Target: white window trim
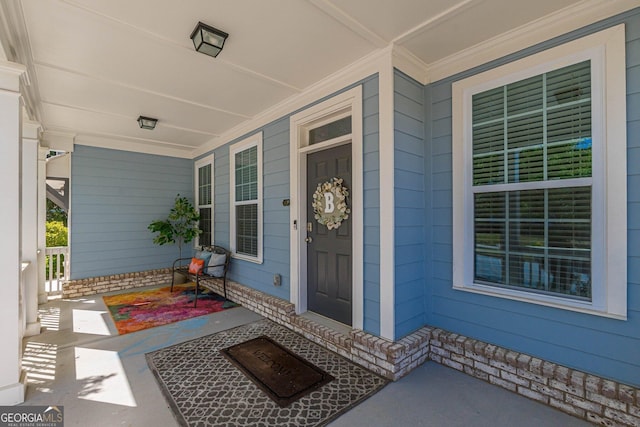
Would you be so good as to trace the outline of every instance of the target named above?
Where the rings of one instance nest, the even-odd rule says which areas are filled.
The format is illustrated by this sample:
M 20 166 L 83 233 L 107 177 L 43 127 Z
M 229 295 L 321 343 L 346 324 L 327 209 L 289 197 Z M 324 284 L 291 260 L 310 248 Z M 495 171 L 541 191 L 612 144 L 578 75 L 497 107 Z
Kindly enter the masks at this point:
M 262 132 L 259 132 L 243 140 L 232 145 L 229 150 L 230 178 L 230 246 L 232 257 L 260 264 L 263 264 L 263 160 L 263 154 L 262 150 L 263 136 Z M 236 204 L 235 197 L 235 154 L 253 147 L 257 146 L 258 190 L 257 204 L 258 218 L 258 239 L 257 256 L 253 257 L 245 254 L 240 254 L 236 252 L 236 212 L 235 208 Z
M 454 83 L 452 88 L 453 128 L 452 142 L 453 236 L 453 289 L 483 294 L 619 319 L 627 319 L 627 266 L 626 113 L 625 25 L 619 25 L 490 70 Z M 591 59 L 592 78 L 593 180 L 592 237 L 592 302 L 587 302 L 511 289 L 500 288 L 473 283 L 473 237 L 473 205 L 472 180 L 471 128 L 468 124 L 471 118 L 471 95 L 582 61 Z
M 210 226 L 211 234 L 211 244 L 213 245 L 215 241 L 214 227 L 215 221 L 214 222 L 215 189 L 214 180 L 215 182 L 214 163 L 214 153 L 195 162 L 194 171 L 194 182 L 195 206 L 198 211 L 202 207 L 211 207 L 211 222 Z M 212 203 L 209 205 L 200 205 L 199 194 L 199 168 L 200 168 L 209 164 L 211 165 L 211 199 Z M 194 240 L 196 246 L 200 246 L 199 235 Z

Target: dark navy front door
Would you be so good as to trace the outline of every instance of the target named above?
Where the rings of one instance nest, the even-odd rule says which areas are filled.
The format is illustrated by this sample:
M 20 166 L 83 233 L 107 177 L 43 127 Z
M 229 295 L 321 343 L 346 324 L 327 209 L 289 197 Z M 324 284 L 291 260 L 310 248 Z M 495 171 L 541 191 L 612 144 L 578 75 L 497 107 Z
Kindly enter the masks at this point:
M 335 177 L 343 180 L 342 184 L 351 191 L 351 173 L 352 167 L 351 144 L 346 144 L 307 155 L 307 219 L 306 229 L 307 237 L 307 293 L 308 297 L 307 305 L 309 310 L 348 325 L 352 325 L 352 218 L 343 221 L 339 228 L 330 230 L 315 219 L 312 205 L 314 193 L 319 183 L 323 183 Z

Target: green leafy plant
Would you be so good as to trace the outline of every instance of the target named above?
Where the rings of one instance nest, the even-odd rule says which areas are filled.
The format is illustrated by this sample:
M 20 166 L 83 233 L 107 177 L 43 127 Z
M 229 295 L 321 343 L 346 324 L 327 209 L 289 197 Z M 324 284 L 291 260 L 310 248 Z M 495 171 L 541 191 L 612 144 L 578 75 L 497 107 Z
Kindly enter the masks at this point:
M 46 223 L 46 247 L 64 247 L 68 246 L 68 230 L 64 222 L 60 221 L 48 220 Z M 47 278 L 49 278 L 50 262 L 50 258 L 52 258 L 51 262 L 52 266 L 57 266 L 59 263 L 60 269 L 60 273 L 64 275 L 65 265 L 65 254 L 53 254 L 45 257 L 45 273 Z M 54 277 L 55 279 L 60 277 Z
M 199 214 L 186 197 L 182 197 L 178 194 L 175 199 L 174 205 L 170 211 L 169 216 L 164 220 L 154 220 L 147 228 L 154 233 L 158 233 L 153 242 L 159 245 L 172 244 L 177 244 L 179 249 L 179 258 L 182 258 L 182 245 L 190 242 L 202 232 L 198 226 Z
M 62 221 L 46 221 L 46 247 L 63 247 L 68 245 L 68 229 Z

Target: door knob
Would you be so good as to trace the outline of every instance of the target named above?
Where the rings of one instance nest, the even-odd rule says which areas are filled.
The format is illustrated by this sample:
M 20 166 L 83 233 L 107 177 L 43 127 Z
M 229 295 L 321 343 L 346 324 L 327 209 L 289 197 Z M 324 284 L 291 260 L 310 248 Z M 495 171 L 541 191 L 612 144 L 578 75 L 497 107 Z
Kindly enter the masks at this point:
M 313 237 L 306 237 L 305 240 L 305 242 L 310 243 L 311 243 L 313 239 L 311 238 Z

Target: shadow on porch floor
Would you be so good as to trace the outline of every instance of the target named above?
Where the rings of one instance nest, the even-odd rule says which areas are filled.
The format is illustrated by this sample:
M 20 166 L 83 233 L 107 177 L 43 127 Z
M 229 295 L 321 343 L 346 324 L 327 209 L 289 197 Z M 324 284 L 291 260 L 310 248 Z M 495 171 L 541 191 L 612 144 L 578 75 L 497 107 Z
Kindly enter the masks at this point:
M 93 298 L 57 299 L 39 307 L 44 333 L 24 340 L 23 366 L 28 372 L 29 380 L 25 405 L 64 405 L 65 426 L 172 426 L 177 425 L 144 358 L 144 354 L 157 349 L 259 320 L 260 316 L 242 307 L 122 336 L 118 336 L 101 296 Z M 427 362 L 400 380 L 387 386 L 372 397 L 334 421 L 330 426 L 514 426 L 585 426 L 590 424 L 543 405 L 432 362 Z

